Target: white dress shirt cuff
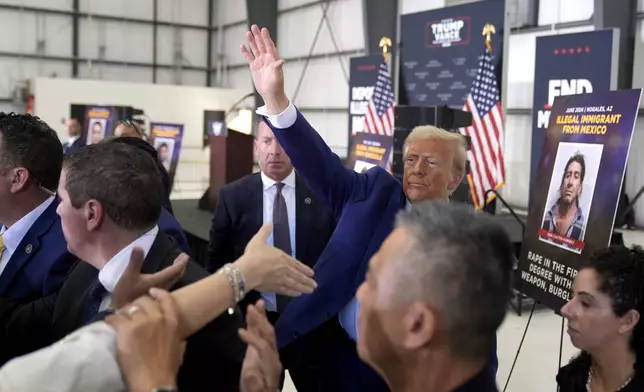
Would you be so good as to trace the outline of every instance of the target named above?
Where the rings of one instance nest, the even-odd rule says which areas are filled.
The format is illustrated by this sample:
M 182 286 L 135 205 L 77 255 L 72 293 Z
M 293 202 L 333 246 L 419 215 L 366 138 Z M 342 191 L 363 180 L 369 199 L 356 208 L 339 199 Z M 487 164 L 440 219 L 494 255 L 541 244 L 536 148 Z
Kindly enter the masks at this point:
M 297 111 L 294 105 L 290 101 L 288 106 L 282 113 L 275 115 L 270 115 L 268 114 L 265 106 L 259 107 L 256 111 L 257 115 L 265 116 L 271 124 L 274 127 L 278 129 L 285 129 L 291 127 L 295 122 L 297 118 Z

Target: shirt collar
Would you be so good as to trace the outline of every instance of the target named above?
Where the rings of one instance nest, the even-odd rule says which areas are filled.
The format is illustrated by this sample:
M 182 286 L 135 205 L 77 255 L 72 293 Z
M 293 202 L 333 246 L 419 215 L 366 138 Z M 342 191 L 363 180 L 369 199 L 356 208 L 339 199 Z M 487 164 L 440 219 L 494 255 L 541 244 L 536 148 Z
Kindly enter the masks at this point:
M 9 228 L 2 226 L 0 233 L 7 249 L 11 254 L 15 251 L 24 237 L 36 221 L 49 206 L 50 206 L 54 199 L 54 196 L 50 197 L 34 209 L 24 216 Z
M 78 136 L 71 136 L 68 140 L 68 144 L 71 145 L 77 140 L 81 137 L 77 135 Z
M 266 190 L 276 184 L 276 181 L 268 177 L 265 173 L 261 172 L 261 176 L 263 185 L 263 189 Z M 282 181 L 281 182 L 290 187 L 295 188 L 295 172 L 293 169 L 290 174 Z
M 158 225 L 155 227 L 124 248 L 107 262 L 103 268 L 99 272 L 98 278 L 100 282 L 108 292 L 112 293 L 125 270 L 129 262 L 132 251 L 136 247 L 140 247 L 144 253 L 144 257 L 147 257 L 150 250 L 159 231 Z

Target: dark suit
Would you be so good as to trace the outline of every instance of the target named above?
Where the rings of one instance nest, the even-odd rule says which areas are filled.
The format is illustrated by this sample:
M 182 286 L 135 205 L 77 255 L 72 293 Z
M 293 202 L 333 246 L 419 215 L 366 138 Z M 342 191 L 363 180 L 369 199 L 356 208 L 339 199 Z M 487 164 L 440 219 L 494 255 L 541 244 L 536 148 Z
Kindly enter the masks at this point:
M 85 140 L 83 136 L 80 136 L 79 138 L 75 140 L 73 144 L 69 145 L 68 143 L 63 144 L 63 152 L 65 155 L 69 155 L 77 151 L 86 145 Z
M 314 293 L 294 299 L 276 324 L 277 341 L 280 348 L 292 346 L 292 350 L 301 351 L 299 341 L 301 336 L 308 334 L 326 324 L 329 319 L 338 315 L 355 295 L 358 287 L 364 280 L 369 261 L 393 229 L 396 214 L 406 207 L 406 197 L 400 183 L 386 171 L 378 166 L 360 174 L 344 167 L 339 157 L 335 155 L 301 114 L 297 111 L 297 117 L 293 125 L 285 129 L 277 129 L 266 119 L 267 123 L 301 175 L 314 193 L 331 209 L 338 223 L 333 235 L 315 267 L 315 278 L 319 286 Z M 333 331 L 334 338 L 329 338 L 326 365 L 328 386 L 323 390 L 341 391 L 372 392 L 388 390 L 379 376 L 359 360 L 354 343 L 345 332 L 336 326 Z M 494 355 L 492 368 L 496 369 L 496 355 Z
M 255 173 L 226 185 L 220 189 L 218 204 L 211 227 L 208 262 L 208 269 L 213 272 L 225 264 L 232 262 L 242 255 L 247 244 L 263 224 L 263 207 L 264 188 L 260 173 Z M 329 210 L 313 195 L 300 176 L 296 174 L 295 185 L 295 257 L 304 264 L 313 267 L 324 249 L 335 228 L 335 221 Z M 313 337 L 310 337 L 306 355 L 293 356 L 282 353 L 282 360 L 290 372 L 298 390 L 306 390 L 302 383 L 316 382 L 310 374 L 302 371 L 302 366 L 316 367 L 311 361 L 316 355 L 311 345 L 315 343 Z M 252 290 L 240 304 L 244 312 L 248 304 L 256 303 L 260 296 L 258 292 Z M 277 314 L 272 312 L 268 315 L 273 323 L 277 318 Z
M 11 257 L 9 262 L 0 276 L 0 297 L 17 300 L 33 300 L 50 294 L 58 290 L 62 285 L 65 277 L 75 262 L 77 258 L 68 252 L 66 242 L 62 230 L 60 219 L 56 212 L 59 202 L 55 199 L 43 212 L 30 228 Z
M 85 323 L 85 308 L 91 286 L 98 277 L 98 270 L 81 260 L 73 268 L 59 292 L 31 303 L 19 303 L 12 301 L 0 300 L 0 344 L 5 361 L 8 352 L 12 356 L 24 354 L 51 344 L 77 329 Z M 179 391 L 201 391 L 206 390 L 237 391 L 241 372 L 241 366 L 245 353 L 245 347 L 237 335 L 237 330 L 245 325 L 239 311 L 231 315 L 226 312 L 189 339 L 183 364 L 178 377 Z M 170 265 L 181 251 L 174 240 L 161 231 L 157 236 L 144 262 L 142 269 L 143 274 L 157 272 Z M 208 276 L 207 272 L 191 260 L 182 278 L 173 290 L 188 285 Z
M 159 229 L 174 238 L 177 242 L 179 246 L 182 250 L 188 254 L 191 254 L 191 250 L 185 233 L 182 228 L 180 224 L 177 220 L 166 208 L 162 207 L 161 215 L 160 216 L 158 222 Z

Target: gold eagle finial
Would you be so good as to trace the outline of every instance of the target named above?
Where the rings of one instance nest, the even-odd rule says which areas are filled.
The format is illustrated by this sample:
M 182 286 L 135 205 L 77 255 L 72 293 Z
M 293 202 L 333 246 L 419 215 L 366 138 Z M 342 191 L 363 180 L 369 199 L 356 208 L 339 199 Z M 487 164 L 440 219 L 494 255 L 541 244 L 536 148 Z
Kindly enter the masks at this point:
M 380 41 L 378 45 L 382 48 L 382 52 L 386 63 L 388 61 L 389 51 L 389 47 L 393 46 L 392 45 L 392 42 L 390 38 L 385 36 L 383 36 Z
M 483 36 L 485 36 L 485 43 L 487 48 L 489 52 L 492 52 L 492 41 L 491 36 L 496 33 L 495 26 L 491 24 L 485 24 L 482 33 Z

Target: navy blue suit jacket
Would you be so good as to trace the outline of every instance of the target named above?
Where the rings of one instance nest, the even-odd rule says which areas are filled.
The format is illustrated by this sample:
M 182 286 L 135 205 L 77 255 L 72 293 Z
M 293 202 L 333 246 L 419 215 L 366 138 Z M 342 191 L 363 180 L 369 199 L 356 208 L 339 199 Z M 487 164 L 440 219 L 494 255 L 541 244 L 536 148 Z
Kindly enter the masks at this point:
M 65 155 L 69 155 L 77 151 L 81 148 L 85 146 L 85 140 L 82 135 L 81 137 L 74 141 L 74 143 L 70 146 L 69 147 L 67 143 L 63 144 L 63 151 Z
M 168 211 L 162 207 L 162 211 L 158 221 L 159 230 L 174 238 L 177 242 L 182 251 L 190 255 L 191 254 L 190 247 L 188 242 L 187 237 L 180 224 L 174 216 Z
M 46 296 L 58 290 L 61 286 L 67 274 L 77 259 L 77 258 L 67 251 L 67 245 L 63 233 L 60 219 L 56 212 L 58 201 L 54 200 L 51 204 L 34 223 L 22 240 L 0 277 L 0 297 L 16 300 L 28 300 Z
M 306 334 L 322 324 L 325 320 L 338 314 L 355 295 L 358 287 L 364 280 L 369 261 L 393 229 L 396 214 L 406 206 L 406 197 L 400 183 L 384 169 L 375 167 L 361 174 L 345 167 L 338 156 L 334 154 L 299 111 L 295 123 L 287 129 L 277 129 L 267 122 L 298 172 L 317 196 L 330 208 L 336 219 L 336 229 L 314 268 L 318 288 L 311 294 L 298 297 L 292 300 L 276 324 L 276 334 L 279 347 L 283 348 L 296 340 L 299 335 Z M 496 369 L 496 349 L 491 366 Z

